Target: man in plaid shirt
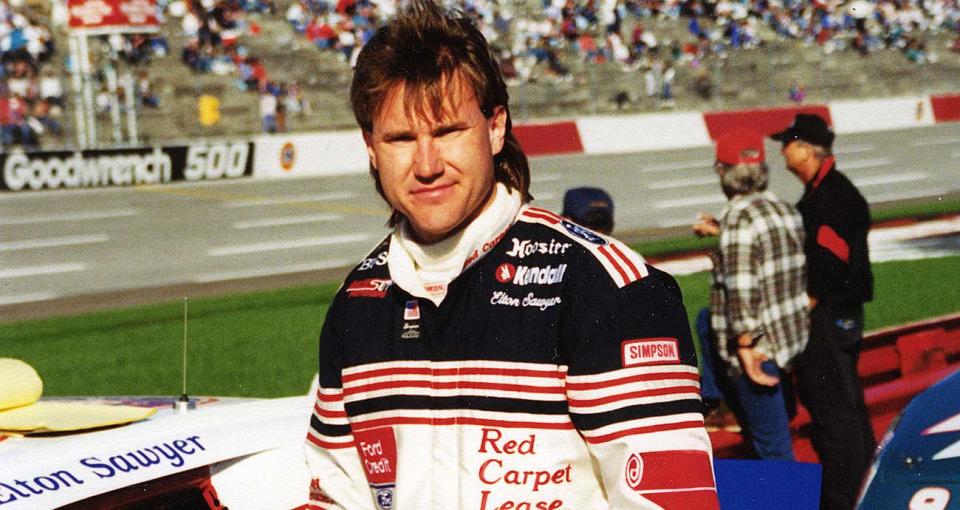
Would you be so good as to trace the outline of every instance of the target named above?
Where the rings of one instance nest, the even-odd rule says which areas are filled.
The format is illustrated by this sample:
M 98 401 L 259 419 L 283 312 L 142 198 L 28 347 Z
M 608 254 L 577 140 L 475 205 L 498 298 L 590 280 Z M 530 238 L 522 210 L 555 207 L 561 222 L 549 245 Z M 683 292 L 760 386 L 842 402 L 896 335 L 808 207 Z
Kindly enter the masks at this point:
M 809 322 L 802 218 L 795 208 L 767 191 L 768 177 L 762 136 L 752 132 L 735 131 L 718 138 L 715 167 L 728 200 L 718 221 L 705 213 L 693 230 L 700 235 L 719 235 L 719 247 L 712 255 L 711 324 L 715 337 L 716 352 L 725 363 L 735 395 L 728 395 L 727 401 L 735 411 L 758 456 L 764 459 L 794 460 L 781 378 L 805 347 L 809 330 Z

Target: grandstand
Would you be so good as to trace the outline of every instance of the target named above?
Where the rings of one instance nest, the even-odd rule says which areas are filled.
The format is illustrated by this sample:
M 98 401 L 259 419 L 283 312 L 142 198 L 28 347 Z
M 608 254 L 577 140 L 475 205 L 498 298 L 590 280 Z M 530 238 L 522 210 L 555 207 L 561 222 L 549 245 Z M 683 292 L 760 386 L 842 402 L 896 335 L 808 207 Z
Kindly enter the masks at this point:
M 922 14 L 905 7 L 890 14 L 888 2 L 873 3 L 866 23 L 851 10 L 853 3 L 832 5 L 787 0 L 778 11 L 761 2 L 630 1 L 622 2 L 473 2 L 461 3 L 478 15 L 514 78 L 509 79 L 514 118 L 524 120 L 669 109 L 699 111 L 791 103 L 791 87 L 803 87 L 792 99 L 814 104 L 835 99 L 941 93 L 960 90 L 960 53 L 955 52 L 960 12 L 954 0 L 926 2 Z M 298 89 L 298 108 L 288 108 L 281 130 L 311 131 L 354 127 L 346 93 L 351 76 L 349 51 L 342 48 L 351 38 L 361 42 L 389 9 L 388 3 L 307 1 L 247 2 L 221 0 L 217 2 L 158 2 L 165 19 L 158 41 L 128 66 L 148 84 L 157 107 L 140 106 L 140 140 L 154 142 L 181 138 L 243 136 L 262 132 L 259 87 L 276 94 Z M 31 126 L 46 126 L 40 141 L 49 148 L 74 143 L 73 97 L 67 66 L 67 36 L 56 6 L 45 0 L 4 1 L 0 37 L 9 39 L 12 30 L 23 24 L 50 33 L 52 54 L 35 64 L 34 80 L 46 69 L 60 77 L 62 104 L 45 117 L 32 98 L 19 116 Z M 220 121 L 204 127 L 198 120 L 198 98 L 205 94 L 219 99 Z M 645 81 L 661 78 L 666 63 L 673 62 L 676 75 L 670 100 L 664 100 L 659 82 L 650 93 Z M 347 37 L 319 44 L 308 23 L 312 15 Z M 119 47 L 104 38 L 91 44 L 99 66 L 106 64 Z M 201 66 L 188 67 L 180 56 L 195 38 Z M 110 141 L 110 116 L 103 112 L 98 119 L 99 141 Z M 202 19 L 224 17 L 209 44 Z M 265 76 L 250 78 L 248 58 L 262 62 Z M 5 82 L 13 79 L 10 51 L 4 50 Z M 20 131 L 5 128 L 5 143 L 17 143 Z M 46 117 L 59 123 L 62 134 L 45 121 Z M 120 51 L 130 59 L 130 42 Z M 10 115 L 0 112 L 6 124 L 13 125 Z

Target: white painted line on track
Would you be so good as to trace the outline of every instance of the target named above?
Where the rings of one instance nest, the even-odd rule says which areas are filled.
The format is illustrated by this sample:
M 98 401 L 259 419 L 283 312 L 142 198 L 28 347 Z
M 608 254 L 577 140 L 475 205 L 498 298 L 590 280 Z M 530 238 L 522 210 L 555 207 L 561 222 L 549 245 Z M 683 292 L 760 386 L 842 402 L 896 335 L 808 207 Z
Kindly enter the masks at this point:
M 244 200 L 234 200 L 224 203 L 223 206 L 228 208 L 249 207 L 272 205 L 278 205 L 294 203 L 315 202 L 341 200 L 345 200 L 357 197 L 357 194 L 352 192 L 331 192 L 327 193 L 320 193 L 289 195 L 272 198 L 256 198 Z
M 710 160 L 688 160 L 686 161 L 682 161 L 664 164 L 648 165 L 641 165 L 639 170 L 643 173 L 646 173 L 681 170 L 698 168 L 703 169 L 712 169 L 714 162 Z
M 310 223 L 340 220 L 344 217 L 338 214 L 320 213 L 318 214 L 313 214 L 264 218 L 253 220 L 247 220 L 234 222 L 232 226 L 236 229 L 244 229 L 279 226 L 303 224 Z
M 545 175 L 534 176 L 532 180 L 538 183 L 544 183 L 557 182 L 561 180 L 562 176 L 558 174 L 543 174 Z
M 64 212 L 53 214 L 29 216 L 14 216 L 0 217 L 0 225 L 17 225 L 37 223 L 67 222 L 126 217 L 140 215 L 141 211 L 137 209 L 119 209 L 115 210 L 92 211 L 74 212 Z
M 912 147 L 921 147 L 943 145 L 947 145 L 960 144 L 960 137 L 953 137 L 951 138 L 943 138 L 931 140 L 927 139 L 923 140 L 909 142 L 908 145 Z
M 925 172 L 910 172 L 910 173 L 874 176 L 870 177 L 861 177 L 850 179 L 859 187 L 882 185 L 896 183 L 920 181 L 925 180 L 929 175 Z
M 893 165 L 893 160 L 886 158 L 875 158 L 873 159 L 845 161 L 840 161 L 837 166 L 837 168 L 843 170 L 841 171 L 865 168 L 879 168 Z
M 242 245 L 220 247 L 209 250 L 207 255 L 215 257 L 220 256 L 233 255 L 301 248 L 324 246 L 335 244 L 343 244 L 355 242 L 367 241 L 370 237 L 368 234 L 349 234 L 345 235 L 290 240 L 286 241 L 267 242 Z
M 857 153 L 871 152 L 876 150 L 876 146 L 871 144 L 867 144 L 863 145 L 852 145 L 834 148 L 833 153 L 837 155 L 856 154 Z
M 261 268 L 249 270 L 215 273 L 200 275 L 194 278 L 195 282 L 203 283 L 210 282 L 284 274 L 329 269 L 342 267 L 346 267 L 357 262 L 357 260 L 341 259 L 339 260 L 327 260 L 314 263 L 282 266 L 270 268 Z
M 890 227 L 879 229 L 872 229 L 868 234 L 868 241 L 871 243 L 885 243 L 921 239 L 927 237 L 954 234 L 960 231 L 960 216 L 939 220 L 935 220 L 925 221 L 914 224 L 895 227 Z
M 53 293 L 27 293 L 29 294 L 7 295 L 0 295 L 0 305 L 7 305 L 32 302 L 50 300 L 61 296 Z
M 0 269 L 0 279 L 13 278 L 32 276 L 70 272 L 82 271 L 86 269 L 86 265 L 81 263 L 69 263 L 65 264 L 61 264 L 34 266 L 25 266 L 2 269 Z
M 960 158 L 960 151 L 955 151 L 951 153 L 951 158 Z
M 659 181 L 648 184 L 645 188 L 652 190 L 658 190 L 679 188 L 715 184 L 715 185 L 719 183 L 719 178 L 715 176 L 706 176 L 702 177 L 696 177 L 680 179 L 676 179 L 668 181 Z
M 654 202 L 654 208 L 659 209 L 666 209 L 722 203 L 728 200 L 720 193 L 708 195 L 702 195 L 676 199 Z
M 945 190 L 941 189 L 928 189 L 926 190 L 918 190 L 891 192 L 889 193 L 872 194 L 867 197 L 869 203 L 892 201 L 925 197 L 932 197 L 941 196 Z
M 658 221 L 656 224 L 657 227 L 662 228 L 666 228 L 682 226 L 691 226 L 698 220 L 693 216 L 685 218 L 670 218 Z
M 105 242 L 109 240 L 109 236 L 100 234 L 96 235 L 73 236 L 25 240 L 6 242 L 0 242 L 0 252 L 8 251 L 67 246 Z

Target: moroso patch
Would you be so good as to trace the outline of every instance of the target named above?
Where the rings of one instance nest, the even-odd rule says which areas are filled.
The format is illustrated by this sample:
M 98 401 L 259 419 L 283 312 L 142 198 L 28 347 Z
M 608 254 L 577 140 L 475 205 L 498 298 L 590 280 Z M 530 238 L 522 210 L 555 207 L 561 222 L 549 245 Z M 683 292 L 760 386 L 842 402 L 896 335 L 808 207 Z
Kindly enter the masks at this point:
M 392 280 L 371 278 L 371 279 L 356 280 L 350 283 L 346 289 L 347 294 L 351 297 L 363 297 L 384 298 L 388 289 L 392 283 Z
M 642 365 L 674 363 L 679 363 L 680 359 L 677 338 L 647 338 L 626 340 L 622 342 L 622 361 L 623 367 Z

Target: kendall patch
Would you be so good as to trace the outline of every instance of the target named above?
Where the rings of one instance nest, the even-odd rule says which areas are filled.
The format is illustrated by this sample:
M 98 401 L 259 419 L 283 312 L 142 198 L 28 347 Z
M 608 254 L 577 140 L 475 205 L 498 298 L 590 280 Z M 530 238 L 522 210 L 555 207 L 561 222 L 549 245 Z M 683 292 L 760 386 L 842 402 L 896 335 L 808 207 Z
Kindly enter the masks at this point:
M 657 364 L 680 363 L 678 340 L 674 338 L 643 338 L 622 341 L 622 361 L 623 367 Z
M 513 280 L 516 273 L 516 268 L 513 264 L 507 263 L 502 263 L 497 267 L 495 276 L 497 280 L 501 283 L 507 283 Z
M 599 245 L 606 245 L 607 241 L 592 231 L 569 221 L 564 220 L 560 223 L 568 232 L 591 243 Z
M 346 289 L 347 294 L 351 297 L 361 297 L 384 298 L 388 289 L 392 283 L 392 280 L 371 278 L 371 279 L 356 280 L 350 283 Z

